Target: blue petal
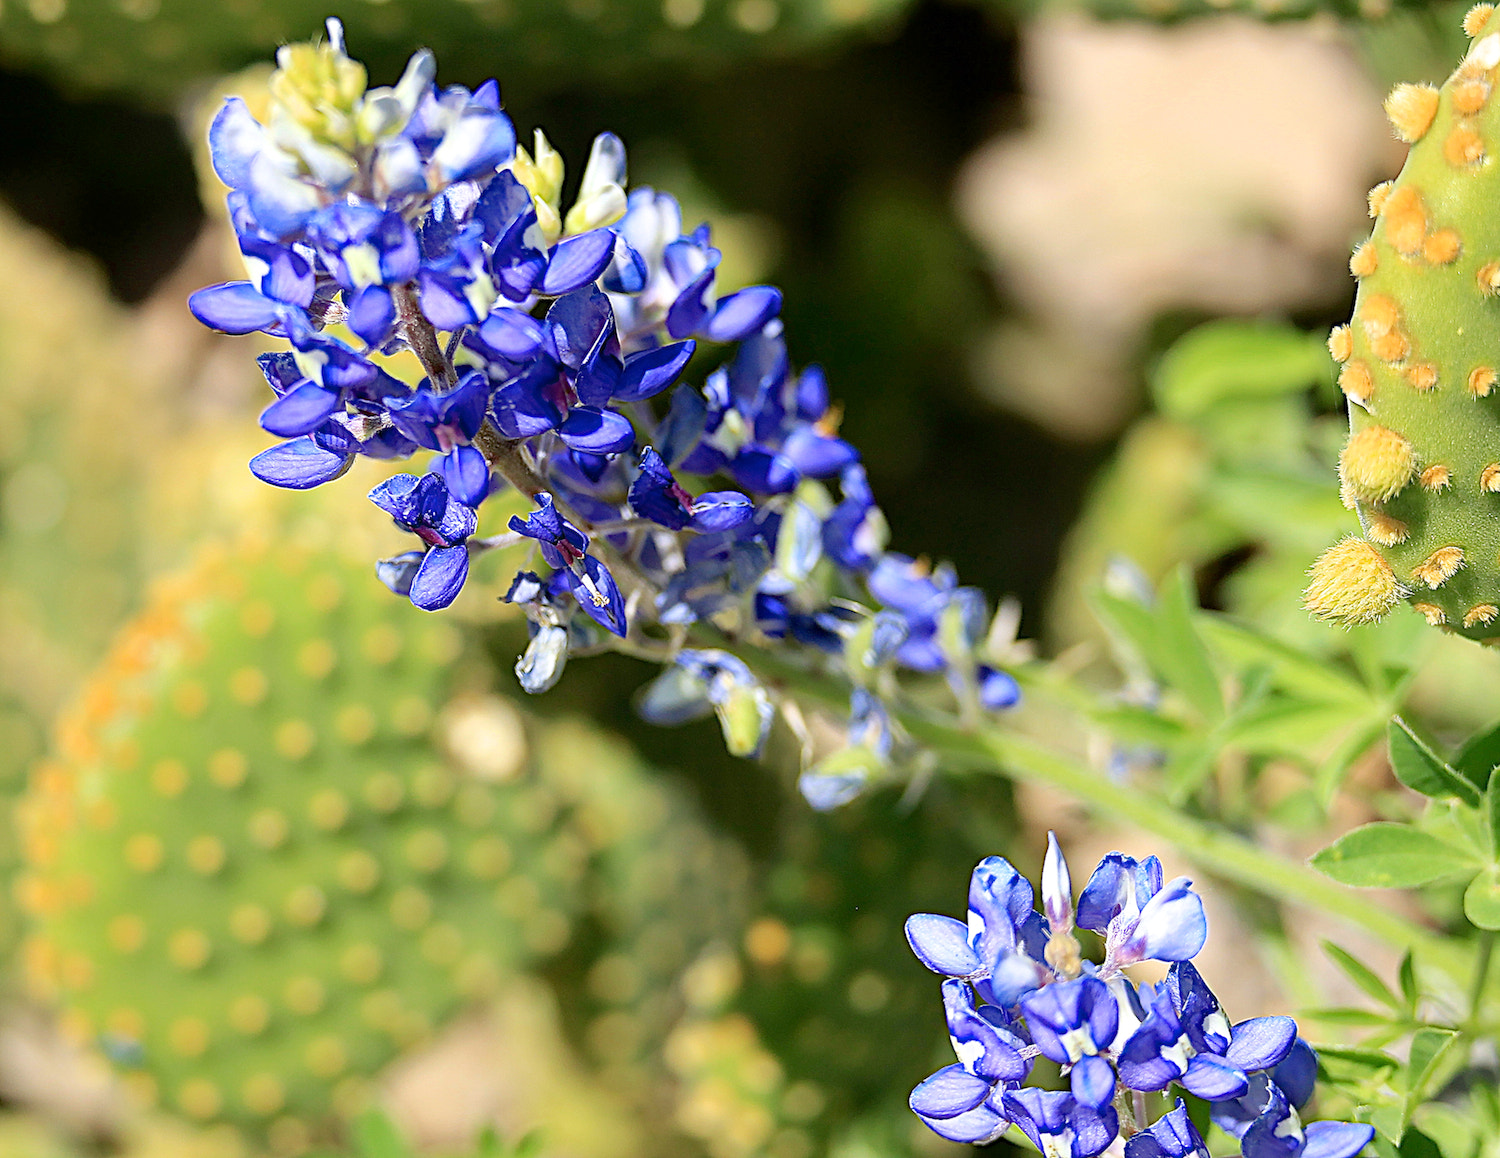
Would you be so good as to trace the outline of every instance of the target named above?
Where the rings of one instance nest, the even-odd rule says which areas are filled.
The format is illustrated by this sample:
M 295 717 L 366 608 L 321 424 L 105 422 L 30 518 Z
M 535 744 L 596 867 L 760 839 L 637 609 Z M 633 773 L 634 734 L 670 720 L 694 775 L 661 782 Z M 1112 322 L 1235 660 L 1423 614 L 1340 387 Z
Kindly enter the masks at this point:
M 525 312 L 511 307 L 501 307 L 492 311 L 478 328 L 477 335 L 484 345 L 501 356 L 515 362 L 527 361 L 541 350 L 543 339 L 542 324 Z
M 475 102 L 468 106 L 445 134 L 432 156 L 431 163 L 445 183 L 461 181 L 491 173 L 500 165 L 515 155 L 515 133 L 509 118 L 503 113 Z
M 1300 1158 L 1352 1158 L 1374 1139 L 1374 1128 L 1366 1124 L 1348 1123 L 1332 1121 L 1321 1121 L 1308 1124 L 1305 1128 L 1306 1141 Z
M 1115 1085 L 1115 1074 L 1112 1066 L 1101 1057 L 1096 1055 L 1083 1058 L 1073 1067 L 1070 1077 L 1071 1091 L 1078 1102 L 1097 1110 L 1109 1104 L 1114 1095 Z
M 764 450 L 748 449 L 740 451 L 731 464 L 730 469 L 735 479 L 749 490 L 763 494 L 776 494 L 787 493 L 795 489 L 801 476 L 792 462 L 780 454 Z
M 392 335 L 396 322 L 396 311 L 390 291 L 382 285 L 371 285 L 346 298 L 348 313 L 347 323 L 349 328 L 371 347 L 382 346 Z
M 209 286 L 195 292 L 188 299 L 189 309 L 200 322 L 210 328 L 227 334 L 242 335 L 264 329 L 280 320 L 278 304 L 255 289 L 249 282 L 241 281 Z
M 624 600 L 608 569 L 591 555 L 586 555 L 579 561 L 590 582 L 586 583 L 572 569 L 567 572 L 576 599 L 584 612 L 610 632 L 623 638 L 627 628 Z
M 424 610 L 433 611 L 448 607 L 461 591 L 469 571 L 469 557 L 467 547 L 461 543 L 446 547 L 435 547 L 429 550 L 411 584 L 410 597 L 413 604 Z
M 979 971 L 982 963 L 969 942 L 967 926 L 951 917 L 926 913 L 910 916 L 905 923 L 906 937 L 915 955 L 927 968 L 941 975 L 954 978 L 967 977 Z
M 208 134 L 211 162 L 216 173 L 222 181 L 232 189 L 240 189 L 250 182 L 250 163 L 262 147 L 264 130 L 240 97 L 228 97 L 215 116 Z
M 632 354 L 625 359 L 623 372 L 615 391 L 615 397 L 622 401 L 638 401 L 653 397 L 676 381 L 692 356 L 696 347 L 693 341 L 671 344 Z
M 546 271 L 541 280 L 540 292 L 549 296 L 559 296 L 572 292 L 597 280 L 612 259 L 614 247 L 614 233 L 607 229 L 597 229 L 561 241 L 552 252 Z
M 859 460 L 858 451 L 845 440 L 824 435 L 811 425 L 803 425 L 793 430 L 781 447 L 781 453 L 790 459 L 805 476 L 817 478 L 831 478 Z
M 709 312 L 706 298 L 713 285 L 715 270 L 711 267 L 702 271 L 682 290 L 669 308 L 666 319 L 666 327 L 670 336 L 675 339 L 685 338 L 698 331 Z
M 707 717 L 713 712 L 713 705 L 708 696 L 706 683 L 703 678 L 675 664 L 668 667 L 644 689 L 637 702 L 637 711 L 646 722 L 660 726 L 676 726 Z
M 644 258 L 627 240 L 623 234 L 618 234 L 611 263 L 604 277 L 604 288 L 611 293 L 635 294 L 644 289 L 650 271 Z
M 1247 1075 L 1224 1059 L 1210 1054 L 1199 1054 L 1192 1058 L 1179 1082 L 1189 1091 L 1209 1101 L 1218 1101 L 1239 1097 L 1248 1089 Z
M 1232 1065 L 1244 1071 L 1251 1071 L 1271 1068 L 1283 1060 L 1290 1052 L 1296 1040 L 1297 1026 L 1293 1018 L 1282 1016 L 1266 1016 L 1245 1021 L 1233 1026 L 1231 1042 L 1225 1056 Z
M 781 291 L 772 286 L 753 286 L 739 291 L 719 300 L 703 331 L 711 340 L 722 342 L 739 341 L 761 329 L 780 310 L 782 299 Z
M 274 401 L 260 415 L 260 424 L 268 432 L 284 438 L 292 438 L 313 433 L 340 407 L 338 392 L 328 390 L 313 382 L 307 381 Z
M 507 438 L 516 439 L 529 438 L 557 428 L 564 418 L 564 412 L 544 393 L 545 385 L 540 379 L 546 378 L 555 381 L 555 370 L 549 374 L 543 366 L 540 373 L 527 375 L 496 390 L 491 398 L 491 406 L 497 426 Z
M 706 492 L 693 503 L 691 509 L 691 525 L 693 529 L 703 533 L 713 533 L 732 529 L 741 525 L 754 516 L 755 505 L 747 496 L 735 491 Z
M 1276 1065 L 1272 1077 L 1292 1105 L 1301 1108 L 1311 1099 L 1315 1087 L 1317 1072 L 1317 1055 L 1310 1045 L 1299 1037 L 1294 1042 L 1286 1057 Z
M 1021 698 L 1020 689 L 1014 678 L 1006 672 L 980 664 L 978 671 L 978 688 L 981 705 L 989 711 L 1001 711 L 1015 706 Z
M 488 495 L 491 479 L 489 466 L 483 454 L 473 446 L 459 446 L 449 453 L 436 458 L 429 465 L 429 470 L 441 475 L 450 493 L 461 502 L 472 508 L 477 508 Z
M 1071 1150 L 1078 1158 L 1092 1158 L 1106 1150 L 1117 1138 L 1119 1131 L 1117 1111 L 1110 1105 L 1096 1111 L 1080 1105 L 1074 1111 L 1070 1117 L 1070 1123 L 1074 1132 Z
M 303 229 L 308 221 L 322 207 L 322 194 L 317 187 L 284 171 L 278 162 L 262 151 L 251 160 L 245 187 L 246 202 L 259 228 L 279 239 L 290 237 Z
M 1191 881 L 1186 878 L 1176 878 L 1155 895 L 1143 908 L 1136 930 L 1130 940 L 1132 946 L 1139 944 L 1142 958 L 1165 961 L 1187 961 L 1198 953 L 1206 942 L 1207 924 L 1201 899 L 1190 890 Z
M 1188 1115 L 1185 1103 L 1179 1098 L 1174 1109 L 1165 1114 L 1147 1129 L 1126 1140 L 1124 1158 L 1211 1158 L 1207 1147 Z
M 344 473 L 353 460 L 354 455 L 338 454 L 322 448 L 310 435 L 283 443 L 260 453 L 250 460 L 249 468 L 255 476 L 268 484 L 289 489 L 309 489 L 335 479 Z
M 832 811 L 854 800 L 865 791 L 869 784 L 869 777 L 862 768 L 856 772 L 826 773 L 812 771 L 801 774 L 798 780 L 798 790 L 812 809 L 819 812 Z
M 707 423 L 708 405 L 701 392 L 689 385 L 683 385 L 673 393 L 669 410 L 658 431 L 659 452 L 670 467 L 679 466 L 702 438 Z
M 425 553 L 420 550 L 413 550 L 396 556 L 380 560 L 376 564 L 377 578 L 395 594 L 404 597 L 409 597 L 414 578 L 425 558 Z
M 629 420 L 615 412 L 597 407 L 580 406 L 572 409 L 558 430 L 563 442 L 573 449 L 595 454 L 617 453 L 630 447 L 634 441 L 634 430 Z
M 507 227 L 495 247 L 491 267 L 502 293 L 512 301 L 521 301 L 528 296 L 547 270 L 547 256 L 540 247 L 541 239 L 534 208 L 529 207 Z
M 963 1114 L 948 1119 L 922 1118 L 923 1123 L 940 1136 L 954 1142 L 973 1144 L 982 1144 L 995 1140 L 1003 1134 L 1008 1126 L 1007 1120 L 985 1103 Z
M 478 321 L 473 305 L 463 291 L 465 283 L 454 277 L 423 268 L 417 276 L 422 314 L 439 330 L 448 332 Z
M 992 1092 L 992 1084 L 966 1071 L 962 1065 L 955 1063 L 937 1071 L 917 1085 L 908 1097 L 911 1110 L 924 1118 L 950 1119 L 974 1109 Z

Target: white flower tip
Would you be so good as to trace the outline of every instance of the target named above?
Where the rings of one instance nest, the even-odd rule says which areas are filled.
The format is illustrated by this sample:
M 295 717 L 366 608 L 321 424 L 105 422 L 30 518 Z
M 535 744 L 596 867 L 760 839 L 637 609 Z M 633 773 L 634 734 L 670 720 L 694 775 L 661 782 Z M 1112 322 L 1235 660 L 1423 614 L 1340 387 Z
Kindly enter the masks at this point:
M 1053 832 L 1048 832 L 1048 847 L 1045 855 L 1042 877 L 1042 893 L 1044 910 L 1054 931 L 1060 931 L 1071 926 L 1073 915 L 1071 880 L 1067 863 Z

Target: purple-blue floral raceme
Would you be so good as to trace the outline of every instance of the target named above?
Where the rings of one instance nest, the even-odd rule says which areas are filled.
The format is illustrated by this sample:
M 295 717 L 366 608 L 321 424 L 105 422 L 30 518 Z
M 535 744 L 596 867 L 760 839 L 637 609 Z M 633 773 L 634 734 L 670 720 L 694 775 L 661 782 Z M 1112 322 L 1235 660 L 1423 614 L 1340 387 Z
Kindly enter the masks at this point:
M 222 182 L 248 277 L 197 291 L 188 305 L 203 324 L 228 334 L 266 333 L 290 347 L 258 359 L 272 395 L 260 423 L 278 442 L 252 459 L 251 472 L 272 485 L 302 490 L 339 479 L 358 456 L 392 460 L 430 452 L 425 472 L 390 477 L 368 496 L 418 542 L 376 566 L 381 581 L 429 612 L 453 603 L 482 551 L 529 549 L 505 598 L 525 610 L 532 639 L 516 670 L 528 692 L 553 686 L 570 656 L 615 646 L 667 665 L 642 709 L 663 723 L 716 714 L 732 751 L 755 754 L 782 707 L 735 650 L 770 647 L 846 676 L 852 692 L 844 749 L 810 754 L 799 783 L 816 808 L 836 807 L 886 776 L 912 746 L 898 725 L 899 675 L 938 677 L 968 720 L 1016 704 L 1007 613 L 991 622 L 982 596 L 941 566 L 886 551 L 886 525 L 818 367 L 793 368 L 782 331 L 780 291 L 763 285 L 720 292 L 720 253 L 706 224 L 685 231 L 678 202 L 662 191 L 628 187 L 625 145 L 609 132 L 596 137 L 572 206 L 563 205 L 564 162 L 541 131 L 523 148 L 492 80 L 474 89 L 436 85 L 432 54 L 418 51 L 393 87 L 369 87 L 364 68 L 345 53 L 341 25 L 329 20 L 327 41 L 281 48 L 265 124 L 238 97 L 225 101 L 208 134 L 213 165 Z M 483 504 L 503 490 L 510 505 L 509 533 L 480 535 Z M 413 355 L 423 374 L 401 375 Z
M 1302 1123 L 1297 1111 L 1312 1097 L 1317 1059 L 1289 1017 L 1257 1017 L 1232 1025 L 1191 961 L 1205 945 L 1208 930 L 1202 902 L 1184 877 L 1163 883 L 1160 862 L 1111 853 L 1096 867 L 1075 903 L 1068 866 L 1051 833 L 1042 876 L 1042 912 L 1035 911 L 1033 886 L 1002 858 L 986 857 L 972 872 L 966 922 L 935 914 L 915 914 L 905 923 L 908 942 L 923 966 L 944 977 L 941 996 L 956 1061 L 921 1081 L 911 1092 L 910 1107 L 935 1133 L 953 1141 L 984 1144 L 1015 1128 L 1048 1158 L 1086 1158 L 1107 1153 L 1125 1158 L 1210 1158 L 1182 1097 L 1162 1113 L 1162 1099 L 1173 1085 L 1209 1103 L 1213 1122 L 1240 1142 L 1243 1158 L 1354 1158 L 1374 1137 L 1369 1125 L 1335 1122 Z M 1025 1085 L 1037 1057 L 1056 1064 L 1068 1088 L 1046 1089 Z M 1149 959 L 1170 964 L 1161 984 L 1137 983 L 1123 969 Z M 1074 926 L 1100 934 L 1105 958 L 1098 964 L 1084 959 Z

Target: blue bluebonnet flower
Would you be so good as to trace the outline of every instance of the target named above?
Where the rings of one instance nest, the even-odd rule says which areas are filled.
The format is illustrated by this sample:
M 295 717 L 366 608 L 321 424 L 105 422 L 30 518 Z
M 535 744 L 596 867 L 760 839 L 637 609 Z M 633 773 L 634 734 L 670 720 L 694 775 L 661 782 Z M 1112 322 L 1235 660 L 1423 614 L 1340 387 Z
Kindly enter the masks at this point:
M 399 474 L 378 485 L 369 495 L 371 501 L 388 513 L 399 528 L 416 533 L 428 549 L 412 571 L 410 554 L 401 557 L 405 565 L 389 560 L 382 562 L 381 575 L 394 590 L 409 597 L 415 606 L 431 612 L 451 605 L 467 579 L 469 568 L 467 541 L 477 528 L 477 515 L 473 507 L 450 491 L 441 473 L 429 473 L 422 476 Z
M 1353 1158 L 1374 1138 L 1374 1127 L 1365 1124 L 1323 1121 L 1303 1125 L 1298 1114 L 1275 1083 L 1267 1086 L 1267 1101 L 1262 1111 L 1251 1123 L 1240 1139 L 1243 1158 Z
M 798 651 L 848 675 L 852 693 L 846 745 L 800 779 L 816 807 L 834 807 L 890 775 L 908 753 L 898 721 L 904 673 L 947 683 L 961 712 L 1007 710 L 1020 695 L 1000 653 L 985 644 L 986 604 L 977 590 L 959 585 L 951 569 L 888 553 L 886 524 L 818 366 L 794 369 L 782 329 L 780 291 L 770 286 L 720 287 L 721 255 L 706 224 L 685 228 L 679 203 L 664 191 L 629 187 L 625 143 L 609 132 L 595 138 L 572 206 L 564 205 L 565 162 L 539 129 L 529 149 L 519 145 L 495 84 L 438 87 L 432 55 L 417 52 L 394 87 L 369 88 L 363 67 L 347 55 L 338 21 L 329 21 L 327 41 L 282 48 L 264 124 L 239 99 L 226 100 L 209 130 L 211 162 L 223 182 L 247 277 L 197 291 L 188 306 L 203 324 L 230 334 L 266 333 L 290 346 L 260 360 L 273 395 L 260 423 L 279 442 L 252 459 L 251 471 L 272 485 L 303 490 L 338 480 L 358 457 L 397 459 L 428 452 L 432 464 L 376 489 L 377 500 L 425 545 L 379 562 L 378 577 L 422 607 L 443 607 L 465 582 L 469 553 L 537 541 L 546 573 L 511 587 L 534 632 L 520 672 L 528 691 L 552 686 L 568 657 L 622 639 L 698 689 L 699 709 L 718 713 L 735 751 L 757 752 L 777 707 L 772 691 L 725 659 L 708 668 L 698 655 L 732 655 L 736 643 Z M 468 522 L 496 489 L 497 475 L 542 505 L 504 536 L 476 541 Z M 423 375 L 398 378 L 399 354 L 414 355 Z
M 1211 1158 L 1206 1144 L 1189 1117 L 1185 1103 L 1179 1097 L 1174 1108 L 1149 1127 L 1125 1141 L 1125 1158 Z
M 1288 1017 L 1258 1017 L 1232 1025 L 1191 961 L 1206 941 L 1202 903 L 1183 877 L 1163 885 L 1160 863 L 1111 853 L 1096 868 L 1074 906 L 1069 869 L 1054 836 L 1050 833 L 1042 878 L 1042 913 L 1035 912 L 1033 886 L 998 856 L 983 859 L 971 875 L 967 923 L 936 914 L 915 914 L 906 923 L 907 938 L 919 961 L 943 977 L 943 1004 L 958 1063 L 939 1070 L 914 1088 L 910 1105 L 935 1132 L 954 1140 L 980 1143 L 999 1138 L 1012 1124 L 1049 1158 L 1091 1158 L 1115 1147 L 1122 1131 L 1120 1104 L 1125 1092 L 1166 1090 L 1174 1084 L 1213 1103 L 1213 1118 L 1241 1141 L 1244 1158 L 1351 1158 L 1370 1139 L 1369 1127 L 1317 1122 L 1303 1131 L 1292 1104 L 1310 1096 L 1317 1062 Z M 1150 1127 L 1127 1116 L 1124 1158 L 1208 1158 L 1206 1148 L 1180 1102 Z M 1036 1056 L 1055 1062 L 1068 1082 L 1068 1090 L 1044 1090 L 1022 1085 Z M 1162 985 L 1137 985 L 1122 970 L 1145 959 L 1172 963 Z M 1083 959 L 1074 923 L 1105 934 L 1105 961 L 1097 965 Z
M 534 496 L 539 508 L 523 519 L 512 515 L 509 524 L 515 533 L 538 541 L 545 561 L 559 573 L 566 575 L 579 605 L 591 618 L 614 634 L 623 636 L 626 629 L 624 600 L 609 570 L 593 556 L 587 553 L 589 539 L 557 511 L 552 496 L 545 491 Z

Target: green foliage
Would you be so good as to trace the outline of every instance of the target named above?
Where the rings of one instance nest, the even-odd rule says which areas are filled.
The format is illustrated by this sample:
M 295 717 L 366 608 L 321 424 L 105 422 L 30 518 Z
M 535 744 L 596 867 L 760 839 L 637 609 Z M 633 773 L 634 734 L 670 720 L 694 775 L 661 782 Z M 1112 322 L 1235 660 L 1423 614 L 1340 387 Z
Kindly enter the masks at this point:
M 1336 532 L 1344 517 L 1327 473 L 1334 422 L 1316 414 L 1318 388 L 1326 391 L 1329 359 L 1320 342 L 1288 325 L 1219 320 L 1188 332 L 1164 354 L 1149 376 L 1155 412 L 1139 421 L 1126 435 L 1112 463 L 1102 473 L 1068 542 L 1053 603 L 1054 630 L 1067 642 L 1093 632 L 1085 594 L 1112 559 L 1123 555 L 1155 582 L 1183 564 L 1192 572 L 1217 566 L 1217 560 L 1241 558 L 1217 592 L 1226 607 L 1289 640 L 1312 642 L 1317 638 L 1284 593 L 1300 586 L 1308 557 Z

